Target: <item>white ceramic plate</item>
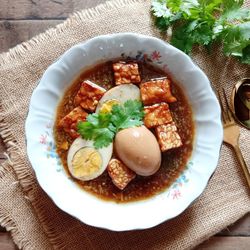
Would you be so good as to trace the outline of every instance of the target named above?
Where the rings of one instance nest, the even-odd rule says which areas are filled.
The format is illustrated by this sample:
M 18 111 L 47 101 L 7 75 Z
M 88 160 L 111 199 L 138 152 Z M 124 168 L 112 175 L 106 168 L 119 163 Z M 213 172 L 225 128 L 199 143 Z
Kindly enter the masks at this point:
M 150 228 L 178 215 L 186 209 L 202 192 L 215 169 L 218 161 L 223 132 L 220 117 L 220 109 L 207 77 L 192 61 L 187 55 L 165 42 L 156 38 L 130 33 L 122 33 L 96 37 L 71 48 L 46 70 L 39 84 L 32 95 L 29 112 L 26 122 L 27 151 L 29 159 L 33 167 L 40 185 L 55 203 L 58 207 L 87 224 L 98 227 L 119 231 Z M 84 68 L 94 65 L 98 62 L 120 57 L 122 54 L 140 59 L 146 54 L 148 59 L 154 64 L 170 73 L 173 78 L 181 85 L 189 99 L 193 110 L 196 132 L 193 154 L 189 161 L 186 169 L 170 188 L 164 192 L 147 200 L 122 204 L 101 200 L 79 188 L 65 173 L 55 149 L 53 134 L 53 126 L 56 108 L 66 88 Z

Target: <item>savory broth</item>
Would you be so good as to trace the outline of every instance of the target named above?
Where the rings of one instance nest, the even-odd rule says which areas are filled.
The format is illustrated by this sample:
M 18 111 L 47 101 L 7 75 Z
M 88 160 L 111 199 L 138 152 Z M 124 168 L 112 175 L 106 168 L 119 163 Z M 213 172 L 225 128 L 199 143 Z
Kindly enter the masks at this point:
M 172 116 L 178 128 L 178 131 L 184 146 L 170 150 L 166 153 L 162 153 L 162 163 L 160 169 L 153 176 L 144 177 L 137 175 L 136 178 L 131 181 L 125 189 L 120 191 L 113 183 L 106 170 L 101 176 L 93 180 L 83 182 L 72 178 L 81 188 L 103 199 L 116 201 L 117 202 L 126 202 L 144 199 L 148 198 L 158 193 L 163 191 L 172 184 L 184 169 L 191 155 L 193 147 L 194 129 L 194 125 L 191 108 L 182 90 L 177 84 L 172 81 L 172 92 L 178 101 L 169 104 Z M 67 150 L 62 149 L 61 145 L 66 141 L 69 142 L 69 146 L 74 140 L 66 134 L 64 131 L 58 127 L 58 122 L 75 107 L 73 101 L 81 83 L 84 80 L 90 80 L 107 89 L 114 87 L 112 67 L 112 62 L 107 62 L 98 65 L 82 73 L 66 91 L 58 107 L 54 132 L 57 152 L 68 175 L 70 176 L 67 165 Z M 166 73 L 143 62 L 140 67 L 141 78 L 145 81 L 153 78 L 166 76 Z

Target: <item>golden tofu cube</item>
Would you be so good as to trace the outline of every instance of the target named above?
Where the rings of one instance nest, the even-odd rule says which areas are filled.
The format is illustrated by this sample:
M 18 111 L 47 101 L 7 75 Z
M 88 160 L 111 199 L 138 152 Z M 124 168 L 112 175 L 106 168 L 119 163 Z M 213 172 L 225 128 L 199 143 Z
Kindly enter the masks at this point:
M 156 132 L 156 135 L 158 139 L 158 142 L 160 146 L 162 152 L 175 148 L 182 146 L 182 142 L 180 136 L 177 131 L 177 128 L 174 122 L 171 123 L 158 126 L 155 128 Z
M 169 105 L 166 103 L 159 103 L 161 104 L 157 104 L 150 106 L 148 106 L 144 107 L 144 112 L 145 114 L 144 119 L 144 123 L 146 127 L 150 128 L 164 124 L 169 123 L 173 121 L 169 108 Z
M 170 103 L 177 101 L 177 99 L 172 95 L 171 90 L 171 82 L 169 79 L 165 78 L 161 78 L 157 79 L 154 79 L 147 82 L 145 82 L 140 85 L 141 97 L 144 104 L 145 105 L 149 105 L 163 102 Z
M 63 128 L 65 132 L 69 134 L 72 138 L 76 138 L 80 135 L 77 132 L 77 126 L 78 122 L 83 121 L 85 121 L 88 114 L 88 113 L 83 110 L 80 106 L 79 106 L 75 108 L 68 114 L 63 118 L 60 121 L 58 125 L 59 125 L 59 127 Z
M 112 180 L 113 184 L 121 190 L 122 190 L 127 186 L 130 181 L 136 177 L 136 176 L 135 172 L 134 172 L 122 163 L 120 160 L 116 159 L 112 159 L 109 163 L 107 169 L 108 173 Z
M 106 91 L 105 89 L 99 86 L 88 80 L 84 80 L 86 81 L 82 82 L 79 90 L 76 95 L 74 99 L 74 103 L 77 107 L 79 105 L 86 110 L 93 112 L 94 112 L 99 101 L 103 95 Z
M 134 83 L 140 83 L 141 81 L 141 77 L 140 77 L 138 64 L 134 62 L 118 62 L 113 64 L 113 68 L 115 81 L 116 85 Z

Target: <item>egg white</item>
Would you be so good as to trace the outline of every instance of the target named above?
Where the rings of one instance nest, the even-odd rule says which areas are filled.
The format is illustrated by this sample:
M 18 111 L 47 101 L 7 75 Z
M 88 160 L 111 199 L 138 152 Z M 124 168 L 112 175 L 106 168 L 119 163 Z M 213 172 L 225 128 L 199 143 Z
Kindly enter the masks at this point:
M 117 86 L 109 90 L 103 95 L 101 99 L 100 99 L 95 112 L 98 113 L 103 104 L 109 100 L 116 100 L 120 102 L 122 104 L 126 102 L 128 100 L 141 100 L 140 94 L 140 90 L 136 85 L 132 84 L 124 84 Z
M 80 180 L 85 181 L 94 179 L 101 175 L 105 170 L 111 158 L 113 150 L 113 143 L 110 143 L 107 147 L 99 148 L 101 149 L 96 149 L 100 154 L 102 159 L 102 163 L 100 168 L 98 171 L 86 176 L 83 176 L 79 177 L 74 175 L 73 167 L 72 164 L 73 158 L 77 151 L 85 147 L 90 147 L 94 148 L 94 141 L 90 140 L 85 140 L 80 137 L 78 137 L 72 144 L 68 152 L 67 159 L 68 168 L 73 177 Z

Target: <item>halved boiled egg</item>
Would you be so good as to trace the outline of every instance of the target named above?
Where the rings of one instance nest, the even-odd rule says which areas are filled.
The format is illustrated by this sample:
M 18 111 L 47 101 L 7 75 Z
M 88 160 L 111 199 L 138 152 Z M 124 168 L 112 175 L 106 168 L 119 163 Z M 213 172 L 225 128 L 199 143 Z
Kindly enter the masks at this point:
M 121 102 L 115 99 L 111 99 L 106 101 L 105 101 L 101 107 L 99 111 L 102 113 L 107 113 L 111 112 L 113 106 L 115 105 L 119 105 L 120 103 Z
M 126 102 L 128 100 L 139 100 L 141 99 L 140 95 L 140 91 L 138 87 L 136 85 L 132 84 L 125 84 L 114 87 L 106 92 L 105 93 L 99 101 L 95 113 L 102 112 L 106 113 L 111 111 L 113 105 L 122 104 Z
M 83 181 L 91 180 L 96 178 L 102 174 L 105 170 L 111 158 L 113 150 L 113 142 L 106 147 L 98 149 L 94 149 L 94 141 L 90 140 L 85 140 L 80 137 L 78 137 L 72 144 L 68 152 L 67 160 L 68 168 L 73 177 Z

